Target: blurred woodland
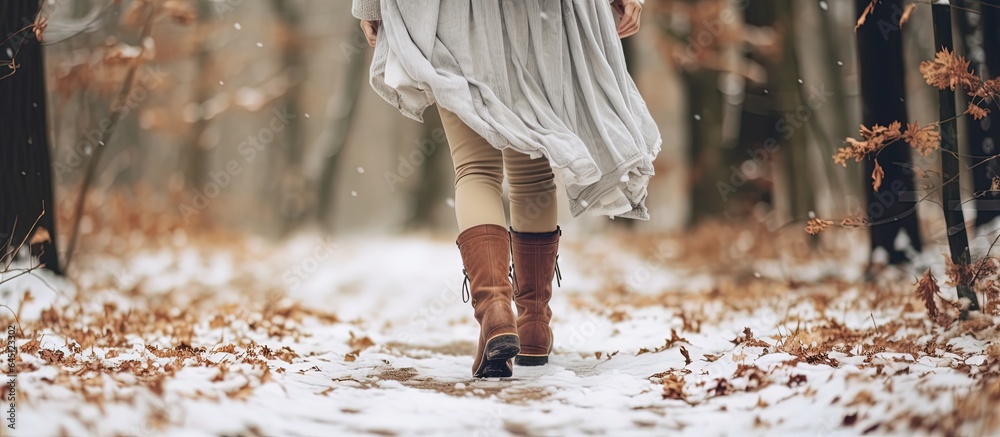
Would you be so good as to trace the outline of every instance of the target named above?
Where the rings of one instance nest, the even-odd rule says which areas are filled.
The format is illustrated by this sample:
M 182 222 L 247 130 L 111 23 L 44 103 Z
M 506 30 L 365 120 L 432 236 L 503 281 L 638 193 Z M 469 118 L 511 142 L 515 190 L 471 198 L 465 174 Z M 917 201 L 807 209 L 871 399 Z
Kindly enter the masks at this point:
M 1000 0 L 645 0 L 641 32 L 623 41 L 627 64 L 664 137 L 649 189 L 650 221 L 571 216 L 561 198 L 562 238 L 554 299 L 552 362 L 508 380 L 469 379 L 475 324 L 465 304 L 454 213 L 452 162 L 436 110 L 426 111 L 426 124 L 412 122 L 374 94 L 367 83 L 371 52 L 346 0 L 0 0 L 0 319 L 9 322 L 1 357 L 23 435 L 411 435 L 753 434 L 808 435 L 861 434 L 996 435 L 1000 427 L 1000 315 L 999 198 Z
M 82 249 L 126 244 L 110 236 L 137 232 L 150 239 L 179 238 L 212 227 L 280 237 L 305 227 L 345 234 L 454 229 L 451 161 L 439 122 L 431 110 L 426 124 L 410 122 L 384 103 L 366 86 L 370 54 L 348 1 L 136 0 L 127 1 L 3 0 L 4 45 L 2 91 L 2 227 L 15 245 L 39 228 L 48 234 L 35 240 L 46 265 L 57 271 Z M 623 42 L 629 67 L 665 137 L 650 190 L 651 222 L 587 217 L 564 225 L 583 229 L 620 228 L 643 232 L 675 231 L 715 221 L 749 224 L 774 233 L 792 227 L 800 238 L 807 220 L 812 232 L 832 225 L 868 228 L 875 262 L 903 263 L 926 242 L 966 237 L 954 254 L 957 261 L 969 244 L 964 229 L 989 224 L 997 215 L 994 151 L 999 127 L 992 120 L 996 84 L 987 80 L 1000 72 L 1000 0 L 953 1 L 950 7 L 898 0 L 868 1 L 648 0 L 642 33 Z M 948 69 L 961 62 L 979 82 L 938 91 L 920 65 L 936 58 Z M 881 147 L 833 158 L 842 149 L 872 138 L 871 127 L 917 124 L 906 139 L 900 130 Z M 942 124 L 942 155 L 933 141 L 948 112 L 944 93 L 951 93 L 953 119 Z M 915 154 L 912 134 L 932 135 Z M 945 232 L 941 211 L 947 211 L 947 226 L 964 232 Z M 970 101 L 983 113 L 962 114 Z

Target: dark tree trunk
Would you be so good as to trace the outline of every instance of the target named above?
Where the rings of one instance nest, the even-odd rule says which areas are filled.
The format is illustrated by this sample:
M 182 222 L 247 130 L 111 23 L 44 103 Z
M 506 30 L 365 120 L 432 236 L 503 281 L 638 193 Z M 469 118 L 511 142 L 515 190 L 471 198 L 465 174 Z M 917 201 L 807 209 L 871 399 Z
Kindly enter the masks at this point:
M 0 48 L 0 114 L 3 126 L 0 130 L 0 244 L 9 242 L 15 247 L 27 236 L 39 215 L 38 227 L 48 230 L 51 241 L 31 246 L 32 251 L 49 270 L 59 273 L 60 269 L 56 248 L 55 205 L 51 174 L 47 121 L 45 80 L 42 49 L 30 25 L 35 21 L 39 6 L 39 0 L 0 0 L 0 38 L 6 40 Z M 11 60 L 7 53 L 14 53 Z
M 691 164 L 691 210 L 690 225 L 708 218 L 716 218 L 722 216 L 725 205 L 724 197 L 729 191 L 729 187 L 722 187 L 731 179 L 725 173 L 722 125 L 724 99 L 718 88 L 719 73 L 714 71 L 700 70 L 683 73 L 686 88 L 689 122 L 689 145 Z
M 946 223 L 951 260 L 954 264 L 967 265 L 970 261 L 967 234 L 962 207 L 959 176 L 960 170 L 957 141 L 956 102 L 955 91 L 946 88 L 939 91 L 939 113 L 941 133 L 942 203 Z M 935 46 L 936 50 L 954 51 L 951 21 L 951 6 L 947 4 L 934 4 L 932 8 Z M 975 311 L 979 309 L 976 295 L 972 291 L 968 284 L 958 284 L 957 289 L 959 298 L 966 298 L 970 300 L 969 310 Z
M 905 124 L 908 119 L 905 101 L 905 67 L 903 57 L 902 37 L 898 23 L 900 16 L 896 11 L 902 9 L 902 0 L 884 0 L 875 7 L 873 15 L 868 17 L 866 24 L 857 29 L 857 40 L 862 100 L 862 117 L 864 126 L 882 125 L 886 126 L 895 121 Z M 922 244 L 919 233 L 913 175 L 910 169 L 910 150 L 905 143 L 898 142 L 882 150 L 877 159 L 884 171 L 884 183 L 877 194 L 873 189 L 870 176 L 874 169 L 875 160 L 869 159 L 865 161 L 864 185 L 867 199 L 866 212 L 870 223 L 871 250 L 875 250 L 880 247 L 887 251 L 889 264 L 898 264 L 907 261 L 906 252 L 895 247 L 897 236 L 902 232 L 907 236 L 913 249 L 920 252 Z M 856 12 L 859 16 L 871 0 L 856 0 Z
M 986 78 L 1000 77 L 1000 0 L 982 0 L 980 7 L 981 12 L 980 25 L 981 38 L 984 57 L 983 62 L 976 71 Z M 977 121 L 968 116 L 970 136 L 969 141 L 969 154 L 973 156 L 971 164 L 976 165 L 988 156 L 1000 153 L 997 148 L 1000 143 L 1000 109 L 994 104 L 986 118 Z M 976 227 L 984 225 L 1000 216 L 1000 196 L 989 190 L 994 177 L 1000 176 L 1000 161 L 991 160 L 987 163 L 973 167 L 974 190 L 982 195 L 976 199 L 977 212 Z
M 739 133 L 734 161 L 749 160 L 753 164 L 740 169 L 741 175 L 747 179 L 741 187 L 735 187 L 735 183 L 743 180 L 731 181 L 735 191 L 724 200 L 735 200 L 734 207 L 729 208 L 729 212 L 749 216 L 756 204 L 763 202 L 773 207 L 772 189 L 773 181 L 771 169 L 774 147 L 766 147 L 771 142 L 778 138 L 775 128 L 780 120 L 780 113 L 774 109 L 775 103 L 767 83 L 759 83 L 748 80 L 745 85 L 744 98 L 741 109 Z M 751 0 L 747 5 L 744 15 L 745 23 L 752 26 L 761 27 L 773 26 L 775 19 L 775 5 L 769 0 Z M 768 57 L 756 52 L 748 52 L 747 57 L 763 66 L 768 78 L 776 76 L 776 63 Z

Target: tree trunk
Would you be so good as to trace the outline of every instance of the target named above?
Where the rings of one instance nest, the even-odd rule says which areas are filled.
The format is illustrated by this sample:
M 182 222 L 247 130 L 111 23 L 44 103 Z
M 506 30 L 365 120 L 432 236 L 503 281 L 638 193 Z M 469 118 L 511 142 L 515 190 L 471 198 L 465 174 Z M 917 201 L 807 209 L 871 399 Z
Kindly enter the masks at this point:
M 787 188 L 788 212 L 792 220 L 804 220 L 808 213 L 815 208 L 814 189 L 821 181 L 808 157 L 808 137 L 809 121 L 816 118 L 809 108 L 803 104 L 802 89 L 804 85 L 798 63 L 793 6 L 793 0 L 777 1 L 775 26 L 778 30 L 782 52 L 781 62 L 775 69 L 775 77 L 770 81 L 775 92 L 777 118 L 782 119 L 775 126 L 775 136 L 780 146 L 780 154 L 784 167 L 784 176 Z
M 705 218 L 721 216 L 725 207 L 723 195 L 729 190 L 721 188 L 730 179 L 725 173 L 722 130 L 723 106 L 724 102 L 722 94 L 718 88 L 719 72 L 700 70 L 702 71 L 685 72 L 683 76 L 686 84 L 689 122 L 689 145 L 691 164 L 691 214 L 690 223 L 696 223 Z
M 326 222 L 333 214 L 332 207 L 336 204 L 337 192 L 333 186 L 339 169 L 341 154 L 346 144 L 351 125 L 355 112 L 360 91 L 363 87 L 363 82 L 368 65 L 364 50 L 354 50 L 350 53 L 345 51 L 344 55 L 349 57 L 349 62 L 343 67 L 346 69 L 340 91 L 331 97 L 328 104 L 326 125 L 329 126 L 320 137 L 322 141 L 320 145 L 322 165 L 316 184 L 318 192 L 316 215 L 317 221 Z M 356 29 L 348 39 L 356 41 L 363 37 L 360 29 Z
M 1000 162 L 993 160 L 981 165 L 977 165 L 987 157 L 998 153 L 997 147 L 1000 143 L 1000 111 L 996 105 L 992 105 L 992 109 L 985 119 L 977 121 L 968 116 L 970 128 L 969 154 L 973 156 L 971 164 L 976 165 L 973 169 L 974 190 L 982 195 L 976 199 L 977 213 L 976 226 L 983 226 L 1000 216 L 1000 196 L 989 190 L 994 177 L 1000 176 Z M 980 7 L 981 12 L 980 23 L 981 39 L 984 56 L 983 63 L 977 71 L 985 78 L 1000 77 L 1000 0 L 982 0 Z
M 941 133 L 942 203 L 947 228 L 950 253 L 952 262 L 959 265 L 966 265 L 970 263 L 968 240 L 962 208 L 959 176 L 960 172 L 957 145 L 956 98 L 955 91 L 947 88 L 939 90 L 939 113 Z M 952 38 L 951 13 L 951 5 L 937 3 L 932 6 L 935 46 L 936 50 L 954 50 Z M 970 300 L 969 310 L 974 311 L 979 309 L 977 297 L 968 284 L 958 284 L 957 289 L 959 298 L 966 298 Z
M 286 113 L 296 115 L 289 120 L 282 133 L 284 137 L 285 160 L 284 165 L 277 174 L 281 174 L 280 185 L 280 228 L 283 235 L 304 221 L 307 211 L 314 206 L 315 202 L 302 171 L 303 139 L 301 100 L 305 75 L 307 66 L 303 52 L 302 20 L 301 15 L 290 0 L 272 0 L 272 6 L 281 23 L 282 36 L 280 50 L 290 85 L 285 96 Z
M 199 37 L 198 42 L 199 46 L 195 56 L 195 68 L 198 73 L 194 79 L 192 101 L 200 107 L 197 119 L 192 125 L 186 145 L 184 164 L 185 178 L 188 188 L 200 190 L 205 186 L 208 170 L 208 145 L 204 143 L 204 134 L 209 125 L 204 109 L 212 88 L 210 82 L 212 78 L 210 74 L 212 53 L 210 47 L 209 30 L 212 24 L 209 20 L 212 13 L 212 8 L 210 0 L 198 0 L 197 6 L 198 18 L 196 33 Z
M 0 131 L 0 246 L 6 249 L 8 241 L 14 249 L 28 236 L 37 218 L 37 229 L 45 228 L 49 233 L 50 241 L 30 246 L 32 254 L 38 256 L 47 269 L 57 273 L 61 272 L 56 249 L 55 204 L 52 184 L 47 119 L 45 79 L 42 48 L 30 26 L 35 20 L 39 6 L 39 0 L 0 0 L 0 38 L 6 40 L 0 48 L 0 118 L 5 126 Z M 13 60 L 8 56 L 13 53 Z
M 905 67 L 903 57 L 902 36 L 898 26 L 899 15 L 893 12 L 897 9 L 902 10 L 902 0 L 884 0 L 875 7 L 873 15 L 868 17 L 866 24 L 857 29 L 857 40 L 862 100 L 862 117 L 864 126 L 882 125 L 886 126 L 895 121 L 905 124 L 908 119 L 905 101 Z M 885 182 L 877 194 L 873 189 L 870 176 L 874 169 L 875 159 L 865 160 L 864 184 L 867 200 L 866 212 L 870 225 L 871 251 L 881 248 L 888 251 L 888 264 L 899 264 L 907 261 L 907 254 L 895 246 L 896 239 L 901 232 L 906 235 L 912 248 L 919 252 L 922 246 L 919 233 L 917 212 L 915 202 L 913 173 L 910 169 L 910 150 L 904 142 L 898 142 L 882 150 L 877 160 L 884 171 Z M 859 17 L 871 0 L 856 0 L 856 12 Z M 896 27 L 883 34 L 882 23 Z

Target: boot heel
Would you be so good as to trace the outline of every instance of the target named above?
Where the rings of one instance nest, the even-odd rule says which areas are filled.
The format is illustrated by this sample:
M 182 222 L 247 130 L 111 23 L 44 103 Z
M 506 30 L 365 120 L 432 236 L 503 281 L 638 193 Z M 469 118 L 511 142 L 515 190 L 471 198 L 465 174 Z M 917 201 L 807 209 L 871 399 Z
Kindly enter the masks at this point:
M 548 356 L 537 356 L 517 355 L 514 361 L 516 365 L 523 366 L 539 366 L 546 365 L 548 361 Z
M 487 342 L 483 357 L 482 363 L 478 371 L 474 372 L 474 376 L 480 378 L 511 377 L 513 373 L 511 359 L 516 356 L 520 350 L 519 340 L 517 336 L 512 334 L 506 334 L 495 337 Z
M 488 360 L 507 360 L 516 356 L 520 351 L 520 344 L 518 336 L 511 334 L 500 335 L 488 341 L 485 352 L 485 358 Z

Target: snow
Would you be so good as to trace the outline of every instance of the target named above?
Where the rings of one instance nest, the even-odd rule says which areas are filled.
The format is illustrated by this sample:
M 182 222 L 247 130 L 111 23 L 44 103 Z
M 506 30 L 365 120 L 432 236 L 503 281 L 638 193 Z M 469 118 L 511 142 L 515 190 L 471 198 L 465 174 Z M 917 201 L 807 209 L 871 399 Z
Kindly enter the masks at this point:
M 787 280 L 805 284 L 793 289 L 783 279 L 790 269 L 773 260 L 753 262 L 743 283 L 681 262 L 689 248 L 669 239 L 658 244 L 652 256 L 624 238 L 566 233 L 559 260 L 563 279 L 553 299 L 555 350 L 547 367 L 516 367 L 513 379 L 471 379 L 472 354 L 478 332 L 471 310 L 461 299 L 461 260 L 452 240 L 430 236 L 348 237 L 302 234 L 279 245 L 251 238 L 225 245 L 203 243 L 192 237 L 183 245 L 146 250 L 128 257 L 98 256 L 81 263 L 83 273 L 72 283 L 39 272 L 0 285 L 0 296 L 15 309 L 27 290 L 32 296 L 19 311 L 30 338 L 41 338 L 35 353 L 20 352 L 23 367 L 18 375 L 17 435 L 279 435 L 414 434 L 435 435 L 665 435 L 856 435 L 869 428 L 878 434 L 909 434 L 913 416 L 928 421 L 952 415 L 957 401 L 979 390 L 977 372 L 996 372 L 997 330 L 975 331 L 969 324 L 942 329 L 895 305 L 877 305 L 871 291 L 852 284 L 862 273 L 850 257 L 809 261 Z M 56 324 L 37 325 L 47 307 L 69 308 L 83 301 L 81 319 L 96 327 L 109 304 L 136 315 L 159 307 L 168 314 L 161 328 L 129 333 L 126 345 L 82 347 Z M 795 354 L 799 347 L 816 349 L 822 328 L 864 333 L 863 338 L 841 337 L 839 345 L 810 363 Z M 872 349 L 877 338 L 902 342 L 908 335 L 927 347 L 913 351 Z M 178 358 L 163 354 L 179 347 L 182 327 L 192 328 L 189 347 L 206 349 L 196 357 Z M 954 429 L 960 434 L 990 434 L 998 431 L 972 420 Z M 77 359 L 78 363 L 49 362 L 41 355 L 45 349 Z M 680 377 L 683 396 L 667 396 L 666 380 Z M 157 371 L 120 371 L 129 361 Z M 115 371 L 81 371 L 87 361 Z M 178 364 L 173 372 L 155 370 Z M 18 338 L 22 349 L 30 339 Z

